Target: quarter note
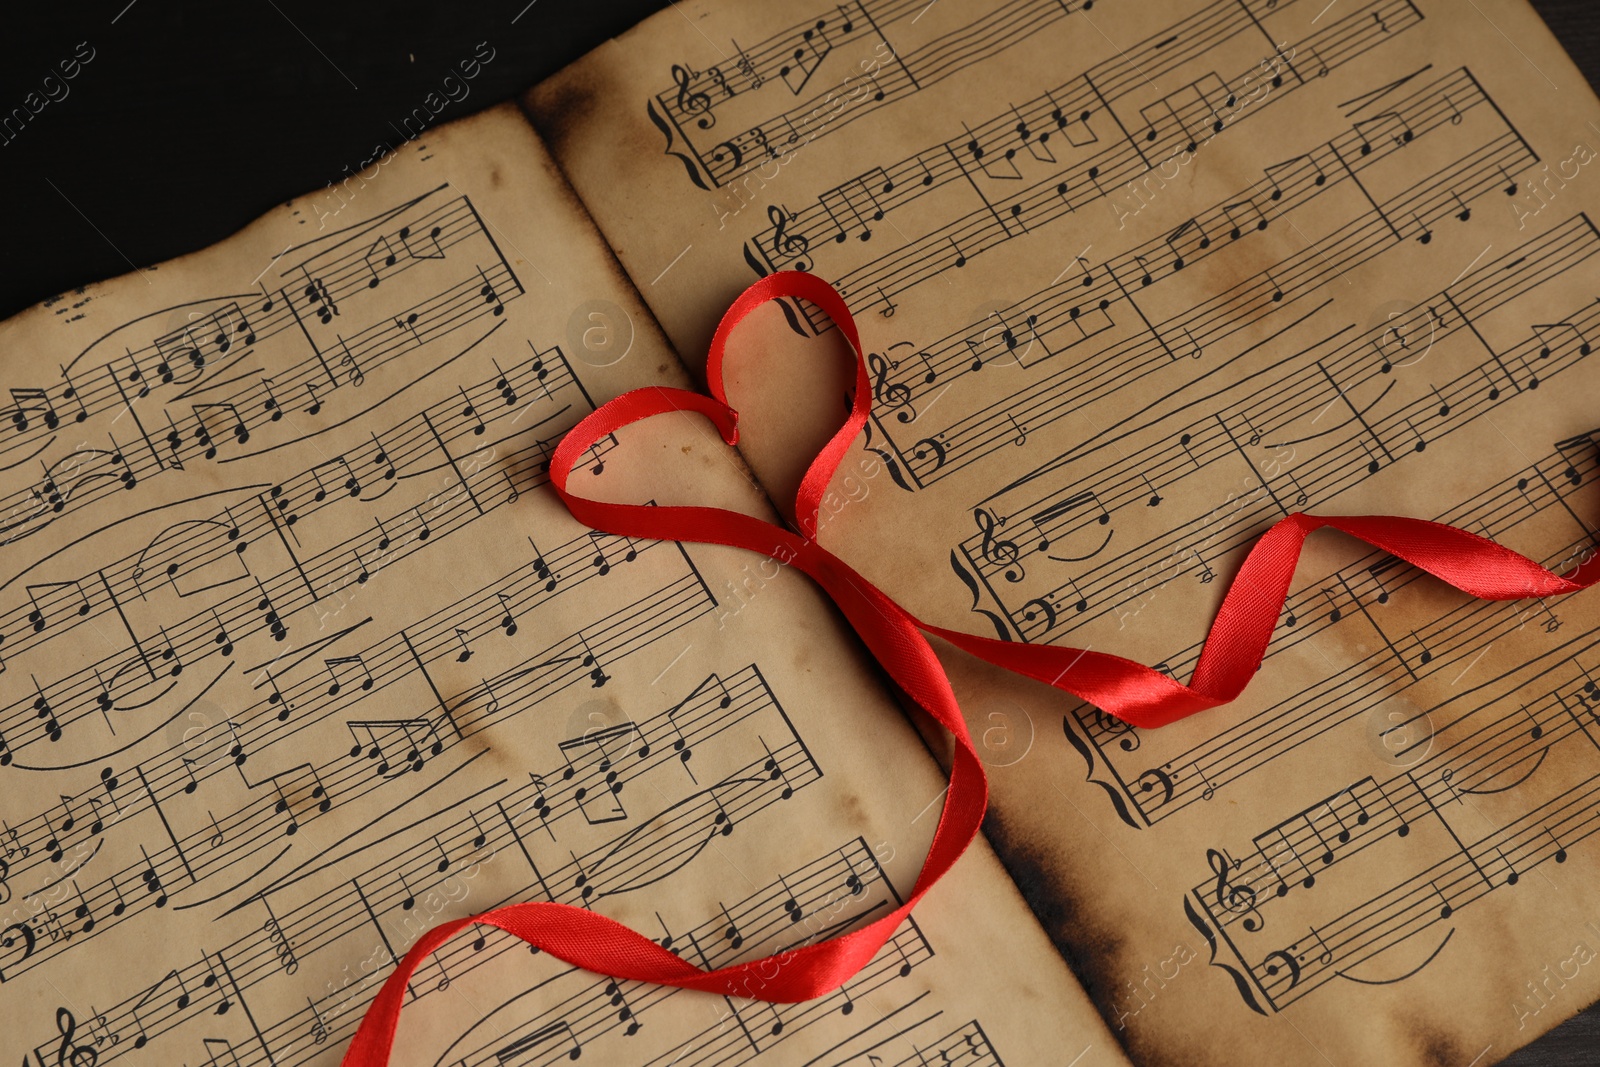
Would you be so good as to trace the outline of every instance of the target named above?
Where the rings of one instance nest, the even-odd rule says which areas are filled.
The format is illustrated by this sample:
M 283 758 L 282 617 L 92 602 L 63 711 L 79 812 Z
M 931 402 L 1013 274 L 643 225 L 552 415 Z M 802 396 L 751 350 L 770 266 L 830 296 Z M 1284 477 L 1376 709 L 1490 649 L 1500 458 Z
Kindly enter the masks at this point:
M 312 306 L 312 310 L 322 324 L 330 324 L 332 318 L 340 313 L 337 303 L 333 300 L 321 278 L 311 276 L 302 266 L 301 270 L 308 281 L 301 293 Z
M 78 410 L 73 417 L 74 421 L 80 423 L 88 418 L 89 413 L 78 390 L 64 366 L 61 371 L 62 378 L 67 382 L 67 387 L 61 392 L 61 399 L 74 401 L 78 405 Z
M 510 383 L 505 373 L 498 365 L 497 361 L 490 359 L 499 377 L 495 384 L 495 388 L 499 390 L 506 406 L 514 406 L 517 402 L 519 396 Z M 535 363 L 539 364 L 537 378 L 541 383 L 546 374 L 542 366 L 542 361 L 535 356 Z
M 1435 882 L 1429 881 L 1429 885 L 1442 905 L 1439 910 L 1439 915 L 1441 919 L 1447 919 L 1452 916 L 1454 909 L 1448 899 L 1439 889 Z
M 458 386 L 458 390 L 464 403 L 461 413 L 462 419 L 473 419 L 476 424 L 471 431 L 475 435 L 482 435 L 487 429 L 475 406 L 467 396 L 464 388 Z
M 559 575 L 555 574 L 548 565 L 530 535 L 528 539 L 535 553 L 532 567 L 536 576 L 544 581 L 544 588 L 547 593 L 555 590 Z
M 267 395 L 267 399 L 263 404 L 263 411 L 269 414 L 270 421 L 280 421 L 283 416 L 281 406 L 273 391 L 271 378 L 263 376 L 261 380 L 263 389 Z
M 158 873 L 142 844 L 138 846 L 146 865 L 140 875 L 144 882 L 147 893 L 155 898 L 153 903 L 156 908 L 164 908 L 168 901 L 168 897 Z M 187 1006 L 188 1000 L 186 988 L 178 1004 L 180 1008 Z
M 1532 726 L 1528 734 L 1533 740 L 1538 740 L 1543 737 L 1544 729 L 1542 725 L 1534 714 L 1528 707 L 1526 703 L 1522 703 L 1518 705 Z
M 381 478 L 386 481 L 393 481 L 396 476 L 396 468 L 386 449 L 375 433 L 369 432 L 375 448 L 372 461 L 373 466 L 385 468 L 381 474 Z

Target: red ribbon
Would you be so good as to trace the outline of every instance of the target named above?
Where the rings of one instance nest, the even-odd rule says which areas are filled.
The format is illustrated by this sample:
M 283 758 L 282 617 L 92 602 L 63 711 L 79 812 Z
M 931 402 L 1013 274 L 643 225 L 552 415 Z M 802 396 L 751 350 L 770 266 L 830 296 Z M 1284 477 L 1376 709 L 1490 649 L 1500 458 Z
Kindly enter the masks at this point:
M 815 540 L 820 502 L 830 480 L 869 416 L 871 392 L 859 335 L 844 300 L 828 283 L 806 272 L 782 272 L 751 285 L 726 312 L 712 341 L 706 370 L 711 396 L 665 387 L 627 392 L 593 412 L 565 435 L 552 460 L 550 482 L 575 518 L 598 530 L 629 536 L 738 546 L 779 559 L 808 574 L 828 593 L 881 665 L 904 691 L 951 733 L 955 742 L 948 792 L 928 856 L 904 905 L 850 934 L 713 971 L 702 970 L 633 930 L 584 908 L 552 903 L 516 903 L 439 925 L 414 943 L 372 1003 L 342 1062 L 347 1067 L 385 1067 L 409 978 L 417 966 L 450 937 L 473 923 L 496 926 L 575 966 L 608 976 L 775 1002 L 797 1002 L 823 996 L 846 982 L 872 958 L 933 884 L 952 866 L 977 834 L 987 803 L 987 779 L 944 671 L 925 635 L 936 635 L 980 658 L 1073 694 L 1134 726 L 1154 728 L 1235 699 L 1260 667 L 1307 535 L 1328 526 L 1365 541 L 1476 597 L 1498 601 L 1557 595 L 1585 589 L 1600 577 L 1600 562 L 1589 560 L 1560 577 L 1530 559 L 1470 532 L 1424 520 L 1387 516 L 1325 517 L 1293 513 L 1262 534 L 1238 570 L 1213 622 L 1189 686 L 1134 661 L 1090 650 L 1011 643 L 924 624 Z M 844 423 L 810 463 L 795 498 L 798 533 L 735 511 L 697 506 L 650 506 L 602 502 L 574 495 L 567 488 L 571 469 L 596 441 L 635 422 L 666 412 L 693 412 L 709 418 L 730 446 L 738 443 L 737 411 L 727 404 L 722 370 L 728 336 L 756 307 L 782 297 L 805 299 L 831 317 L 856 354 L 853 406 Z

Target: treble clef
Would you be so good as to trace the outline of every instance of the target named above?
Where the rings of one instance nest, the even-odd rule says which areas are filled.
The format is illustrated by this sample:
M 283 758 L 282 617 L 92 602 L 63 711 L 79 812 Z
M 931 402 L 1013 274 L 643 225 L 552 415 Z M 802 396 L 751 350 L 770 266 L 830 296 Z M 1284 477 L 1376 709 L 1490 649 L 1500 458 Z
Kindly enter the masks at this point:
M 1019 563 L 1020 553 L 1017 545 L 1009 540 L 995 538 L 995 530 L 1004 525 L 1005 519 L 998 520 L 984 508 L 974 508 L 974 518 L 982 536 L 980 552 L 984 559 L 993 566 L 1006 568 L 1003 573 L 1006 580 L 1013 583 L 1020 582 L 1026 575 Z
M 1229 862 L 1229 857 L 1214 849 L 1207 849 L 1207 862 L 1217 879 L 1215 890 L 1215 898 L 1218 906 L 1236 914 L 1243 914 L 1242 927 L 1249 932 L 1258 932 L 1264 924 L 1259 912 L 1255 907 L 1256 894 L 1252 887 L 1245 885 L 1229 885 L 1229 873 L 1240 865 L 1238 861 Z
M 699 115 L 696 124 L 700 129 L 708 129 L 715 125 L 715 117 L 711 110 L 711 98 L 707 93 L 694 90 L 691 83 L 697 75 L 690 69 L 678 64 L 673 64 L 671 70 L 674 81 L 678 88 L 676 103 L 681 114 L 688 115 Z
M 773 237 L 773 248 L 776 256 L 794 259 L 793 269 L 808 270 L 810 265 L 802 258 L 809 248 L 809 240 L 802 234 L 788 232 L 788 225 L 795 220 L 796 216 L 777 205 L 768 205 L 768 217 L 774 228 Z
M 56 1024 L 62 1039 L 56 1057 L 58 1067 L 94 1067 L 98 1059 L 98 1051 L 90 1044 L 79 1045 L 75 1043 L 76 1020 L 71 1011 L 64 1007 L 58 1007 L 56 1014 Z
M 869 353 L 867 357 L 869 368 L 873 376 L 873 393 L 876 401 L 891 408 L 903 408 L 895 414 L 898 421 L 907 424 L 916 418 L 915 409 L 910 406 L 912 391 L 906 384 L 889 381 L 889 373 L 898 366 L 898 362 L 891 362 L 879 353 Z

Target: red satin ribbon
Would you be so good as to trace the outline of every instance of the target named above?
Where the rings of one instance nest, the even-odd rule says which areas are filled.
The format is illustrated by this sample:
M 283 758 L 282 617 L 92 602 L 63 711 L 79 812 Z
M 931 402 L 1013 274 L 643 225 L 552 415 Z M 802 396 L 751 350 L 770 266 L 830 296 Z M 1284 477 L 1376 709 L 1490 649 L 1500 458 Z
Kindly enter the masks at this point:
M 1137 727 L 1157 727 L 1237 698 L 1261 664 L 1307 535 L 1322 527 L 1336 528 L 1406 561 L 1473 596 L 1494 601 L 1549 596 L 1583 590 L 1600 578 L 1600 560 L 1589 560 L 1563 576 L 1476 534 L 1430 521 L 1388 516 L 1326 517 L 1292 513 L 1263 534 L 1240 567 L 1215 617 L 1189 686 L 1134 661 L 1095 651 L 1011 643 L 925 625 L 815 540 L 820 502 L 833 474 L 869 416 L 871 392 L 859 336 L 845 302 L 829 284 L 806 272 L 784 272 L 764 278 L 742 293 L 725 314 L 712 341 L 706 370 L 711 396 L 676 389 L 648 388 L 626 393 L 591 413 L 566 435 L 551 460 L 551 485 L 575 518 L 596 529 L 634 537 L 723 544 L 763 553 L 794 565 L 822 586 L 893 680 L 954 737 L 949 789 L 927 859 L 904 905 L 852 933 L 746 963 L 706 972 L 619 923 L 579 907 L 550 903 L 518 903 L 440 925 L 416 941 L 374 1000 L 344 1058 L 344 1067 L 385 1067 L 409 978 L 417 966 L 452 935 L 474 923 L 499 927 L 575 966 L 605 975 L 775 1002 L 798 1002 L 823 995 L 841 986 L 869 961 L 923 896 L 961 855 L 977 833 L 987 804 L 987 780 L 946 675 L 925 635 L 936 635 L 976 656 L 1068 692 Z M 831 317 L 856 354 L 854 400 L 848 417 L 808 467 L 795 499 L 798 533 L 747 515 L 716 508 L 608 503 L 575 496 L 567 488 L 571 469 L 597 440 L 642 419 L 669 412 L 692 412 L 708 417 L 730 446 L 738 442 L 737 411 L 726 403 L 722 369 L 729 335 L 758 305 L 783 297 L 806 299 Z

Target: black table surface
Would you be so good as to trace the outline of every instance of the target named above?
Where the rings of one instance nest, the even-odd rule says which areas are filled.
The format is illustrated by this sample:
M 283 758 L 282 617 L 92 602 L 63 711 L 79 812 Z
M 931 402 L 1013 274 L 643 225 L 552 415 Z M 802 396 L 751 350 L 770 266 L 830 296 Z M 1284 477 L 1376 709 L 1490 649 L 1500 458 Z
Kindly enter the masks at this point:
M 666 4 L 663 0 L 392 0 L 384 3 L 342 4 L 319 0 L 105 0 L 75 4 L 8 1 L 0 13 L 0 112 L 7 112 L 85 42 L 94 50 L 62 100 L 50 102 L 0 153 L 0 318 L 85 282 L 114 276 L 215 243 L 285 200 L 338 181 L 380 142 L 399 143 L 396 126 L 482 41 L 495 50 L 465 99 L 448 105 L 436 121 L 445 122 L 510 98 Z M 1600 1006 L 1595 1006 L 1504 1061 L 1515 1067 L 1587 1067 L 1600 1063 Z M 1600 10 L 1593 0 L 1533 0 L 1592 85 L 1600 85 Z M 1499 1054 L 1491 1048 L 1472 1067 L 1493 1063 Z

